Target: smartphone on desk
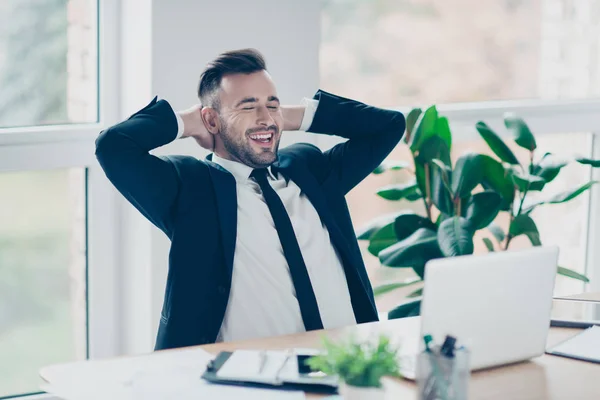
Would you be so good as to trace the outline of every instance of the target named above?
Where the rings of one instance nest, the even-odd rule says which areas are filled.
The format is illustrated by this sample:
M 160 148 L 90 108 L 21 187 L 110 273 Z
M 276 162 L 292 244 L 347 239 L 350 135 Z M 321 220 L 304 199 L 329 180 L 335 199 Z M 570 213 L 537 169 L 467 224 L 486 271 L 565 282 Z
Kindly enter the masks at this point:
M 297 356 L 298 372 L 299 376 L 303 378 L 330 380 L 334 378 L 319 370 L 314 370 L 305 362 L 309 359 L 314 355 L 298 354 Z

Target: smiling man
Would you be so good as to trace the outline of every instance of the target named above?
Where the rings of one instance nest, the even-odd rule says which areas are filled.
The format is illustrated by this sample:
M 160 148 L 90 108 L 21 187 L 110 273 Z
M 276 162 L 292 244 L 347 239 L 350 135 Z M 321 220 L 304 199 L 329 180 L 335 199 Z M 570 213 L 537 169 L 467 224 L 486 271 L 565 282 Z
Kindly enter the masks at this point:
M 287 334 L 373 321 L 378 319 L 372 291 L 358 245 L 344 196 L 382 162 L 402 137 L 406 121 L 401 113 L 370 106 L 321 91 L 298 106 L 282 106 L 262 55 L 254 49 L 225 52 L 208 65 L 201 76 L 198 91 L 200 104 L 176 113 L 166 101 L 156 99 L 128 119 L 102 132 L 96 143 L 96 155 L 111 182 L 139 211 L 171 239 L 168 278 L 156 346 L 160 349 Z M 349 140 L 323 152 L 311 144 L 300 143 L 278 150 L 282 132 L 297 130 L 344 137 Z M 204 160 L 183 156 L 156 157 L 148 152 L 177 139 L 191 137 L 212 153 Z

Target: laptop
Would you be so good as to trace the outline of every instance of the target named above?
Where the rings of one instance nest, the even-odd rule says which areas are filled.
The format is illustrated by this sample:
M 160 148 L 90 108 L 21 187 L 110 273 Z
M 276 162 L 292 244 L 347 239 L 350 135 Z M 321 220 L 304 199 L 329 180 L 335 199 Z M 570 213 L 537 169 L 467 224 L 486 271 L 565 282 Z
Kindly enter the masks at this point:
M 423 335 L 430 334 L 439 345 L 448 334 L 456 337 L 459 345 L 463 345 L 470 350 L 470 363 L 471 371 L 524 361 L 544 354 L 550 324 L 553 294 L 559 252 L 557 247 L 535 247 L 524 250 L 498 252 L 432 260 L 426 266 L 424 291 L 420 314 L 420 341 L 410 340 L 412 349 L 402 349 L 404 356 L 401 361 L 401 372 L 406 378 L 415 379 L 415 353 L 424 350 Z

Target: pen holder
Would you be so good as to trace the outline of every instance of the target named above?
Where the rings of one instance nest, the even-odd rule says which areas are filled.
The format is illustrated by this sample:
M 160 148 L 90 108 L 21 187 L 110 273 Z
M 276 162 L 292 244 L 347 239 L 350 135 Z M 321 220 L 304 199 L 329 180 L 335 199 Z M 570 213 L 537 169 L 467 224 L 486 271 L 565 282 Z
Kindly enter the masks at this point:
M 420 400 L 466 400 L 468 396 L 468 388 L 470 375 L 469 356 L 469 351 L 463 348 L 455 351 L 454 357 L 450 358 L 440 354 L 436 348 L 430 352 L 421 352 L 417 358 L 416 373 L 419 397 Z

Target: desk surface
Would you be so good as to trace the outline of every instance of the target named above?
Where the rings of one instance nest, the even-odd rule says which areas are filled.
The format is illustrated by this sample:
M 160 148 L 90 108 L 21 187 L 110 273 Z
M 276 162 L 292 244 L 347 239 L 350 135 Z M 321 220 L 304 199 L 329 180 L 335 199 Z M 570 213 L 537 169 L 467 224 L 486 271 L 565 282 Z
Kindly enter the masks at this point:
M 544 355 L 528 362 L 472 373 L 469 399 L 500 400 L 537 399 L 570 400 L 598 399 L 600 395 L 600 364 L 593 364 L 550 355 Z M 210 353 L 247 348 L 282 349 L 292 347 L 320 347 L 323 331 L 315 331 L 307 333 L 234 343 L 223 343 L 200 346 Z M 418 332 L 415 328 L 418 321 L 417 317 L 366 324 L 327 331 L 327 336 L 335 339 L 350 334 L 365 337 L 373 334 L 384 333 L 397 338 L 407 334 L 407 332 Z M 386 380 L 386 386 L 393 395 L 389 398 L 416 399 L 415 386 L 413 382 L 397 379 Z M 551 346 L 578 333 L 578 329 L 551 328 L 547 344 Z M 324 397 L 310 395 L 310 399 Z
M 514 400 L 525 399 L 580 400 L 600 398 L 600 365 L 554 356 L 544 355 L 527 362 L 473 373 L 470 382 L 470 398 L 480 400 Z M 292 347 L 301 348 L 320 348 L 323 333 L 335 340 L 353 334 L 359 338 L 384 333 L 405 343 L 413 338 L 418 331 L 418 318 L 403 319 L 365 324 L 327 331 L 318 331 L 251 341 L 213 344 L 198 347 L 214 354 L 224 350 L 247 349 L 283 349 Z M 389 398 L 406 399 L 416 399 L 415 383 L 399 379 L 386 379 L 385 385 L 390 394 Z M 580 332 L 579 329 L 551 328 L 547 346 L 551 346 Z M 155 353 L 149 356 L 162 363 L 160 356 L 175 355 L 181 350 L 176 349 Z M 40 372 L 42 378 L 49 382 L 53 367 L 47 367 Z M 62 372 L 73 377 L 70 368 L 81 369 L 81 364 L 85 362 L 71 363 L 68 370 Z M 307 399 L 317 399 L 324 396 L 308 395 Z M 111 364 L 109 360 L 101 363 L 105 368 Z M 131 357 L 119 357 L 121 361 Z

